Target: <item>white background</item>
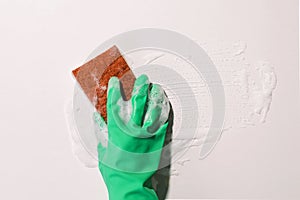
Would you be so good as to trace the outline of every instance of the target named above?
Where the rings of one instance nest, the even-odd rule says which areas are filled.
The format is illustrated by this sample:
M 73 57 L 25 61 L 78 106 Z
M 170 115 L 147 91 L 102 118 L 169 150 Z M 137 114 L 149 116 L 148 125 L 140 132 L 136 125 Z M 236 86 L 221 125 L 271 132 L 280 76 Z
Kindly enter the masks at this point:
M 72 97 L 74 82 L 71 75 L 71 70 L 83 64 L 88 54 L 102 42 L 114 35 L 130 30 L 145 27 L 165 28 L 177 31 L 199 41 L 219 40 L 230 41 L 242 40 L 248 44 L 247 54 L 249 61 L 264 59 L 269 61 L 274 65 L 278 78 L 278 85 L 275 91 L 272 105 L 266 124 L 240 131 L 232 131 L 225 134 L 212 154 L 206 160 L 188 163 L 179 177 L 173 179 L 169 198 L 281 198 L 300 198 L 300 163 L 299 159 L 300 147 L 298 64 L 298 0 L 211 0 L 203 1 L 155 0 L 151 1 L 131 0 L 124 1 L 34 0 L 0 0 L 0 60 L 1 64 L 0 81 L 1 106 L 0 118 L 1 122 L 0 137 L 0 199 L 50 199 L 107 199 L 106 188 L 97 169 L 85 169 L 72 155 L 67 128 L 64 117 L 64 102 Z

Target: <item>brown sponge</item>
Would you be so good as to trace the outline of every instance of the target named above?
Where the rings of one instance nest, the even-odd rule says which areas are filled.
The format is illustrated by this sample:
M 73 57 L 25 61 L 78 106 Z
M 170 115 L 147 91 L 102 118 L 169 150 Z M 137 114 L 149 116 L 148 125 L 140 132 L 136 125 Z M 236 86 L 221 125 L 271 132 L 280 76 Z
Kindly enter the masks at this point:
M 81 66 L 72 71 L 74 76 L 89 99 L 106 122 L 107 120 L 107 112 L 106 108 L 107 96 L 107 91 L 109 79 L 113 76 L 119 77 L 122 87 L 121 88 L 123 98 L 128 101 L 131 97 L 131 93 L 133 88 L 134 82 L 136 78 L 123 57 L 122 56 L 119 50 L 115 45 L 109 49 Z

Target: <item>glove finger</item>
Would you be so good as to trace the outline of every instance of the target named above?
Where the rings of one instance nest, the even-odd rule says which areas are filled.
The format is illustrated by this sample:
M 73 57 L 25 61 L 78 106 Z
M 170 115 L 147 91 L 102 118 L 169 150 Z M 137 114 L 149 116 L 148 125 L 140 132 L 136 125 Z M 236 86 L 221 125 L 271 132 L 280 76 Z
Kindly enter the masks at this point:
M 101 113 L 95 112 L 94 111 L 93 118 L 94 120 L 99 127 L 100 129 L 100 131 L 107 129 L 107 126 L 103 118 L 100 114 Z
M 108 124 L 111 122 L 119 121 L 119 116 L 120 106 L 118 105 L 118 101 L 121 100 L 123 100 L 121 94 L 120 86 L 120 82 L 118 78 L 116 77 L 111 77 L 108 84 L 107 101 L 107 118 Z
M 102 162 L 106 152 L 106 149 L 101 143 L 100 141 L 97 147 L 98 157 L 99 164 Z
M 145 119 L 143 127 L 148 131 L 148 132 L 153 133 L 162 125 L 167 121 L 170 109 L 169 101 L 163 89 L 160 85 L 156 84 L 153 84 L 153 86 L 150 92 L 147 111 L 145 115 Z
M 101 134 L 104 134 L 100 136 L 99 137 L 99 142 L 97 147 L 98 153 L 98 157 L 99 161 L 102 160 L 103 157 L 106 151 L 107 143 L 107 130 L 108 132 L 107 126 L 104 120 L 101 115 L 97 112 L 94 112 L 93 117 L 94 120 L 98 126 L 100 130 Z
M 149 95 L 148 98 L 148 104 L 143 125 L 144 128 L 148 129 L 148 128 L 156 125 L 157 127 L 159 123 L 159 118 L 161 114 L 162 109 L 162 105 L 161 105 L 163 98 L 163 91 L 160 85 L 154 84 L 153 84 Z
M 113 106 L 117 104 L 118 100 L 121 98 L 120 83 L 119 79 L 116 77 L 111 77 L 108 84 L 107 101 L 107 110 Z
M 108 134 L 108 130 L 107 125 L 102 117 L 98 112 L 94 112 L 93 117 L 95 123 L 95 134 L 98 142 L 101 142 L 105 147 L 107 146 Z
M 141 75 L 136 79 L 133 90 L 131 99 L 132 107 L 131 121 L 135 123 L 136 125 L 140 126 L 143 120 L 142 121 L 144 114 L 144 110 L 148 95 L 149 81 L 147 76 L 145 75 Z

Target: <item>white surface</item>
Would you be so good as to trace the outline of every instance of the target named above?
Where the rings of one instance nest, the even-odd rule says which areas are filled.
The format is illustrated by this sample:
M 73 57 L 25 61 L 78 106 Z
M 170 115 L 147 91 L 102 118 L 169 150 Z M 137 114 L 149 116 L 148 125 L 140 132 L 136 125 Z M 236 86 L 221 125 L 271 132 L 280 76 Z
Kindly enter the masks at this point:
M 252 62 L 264 59 L 270 62 L 275 66 L 278 82 L 273 98 L 271 109 L 265 124 L 252 128 L 225 132 L 213 153 L 203 161 L 191 161 L 182 168 L 180 175 L 173 180 L 170 193 L 172 198 L 196 197 L 201 198 L 300 198 L 300 163 L 299 158 L 300 146 L 299 123 L 298 44 L 298 0 L 262 0 L 158 1 L 79 1 L 47 1 L 21 0 L 17 1 L 1 0 L 0 5 L 0 45 L 1 72 L 0 76 L 1 102 L 1 127 L 0 154 L 1 160 L 0 175 L 1 199 L 105 199 L 107 194 L 104 184 L 97 170 L 86 170 L 72 155 L 67 127 L 64 117 L 64 101 L 72 96 L 74 83 L 70 71 L 83 63 L 91 51 L 99 44 L 113 35 L 129 30 L 144 27 L 168 28 L 185 34 L 198 41 L 210 41 L 214 40 L 233 41 L 241 40 L 247 42 L 247 57 Z

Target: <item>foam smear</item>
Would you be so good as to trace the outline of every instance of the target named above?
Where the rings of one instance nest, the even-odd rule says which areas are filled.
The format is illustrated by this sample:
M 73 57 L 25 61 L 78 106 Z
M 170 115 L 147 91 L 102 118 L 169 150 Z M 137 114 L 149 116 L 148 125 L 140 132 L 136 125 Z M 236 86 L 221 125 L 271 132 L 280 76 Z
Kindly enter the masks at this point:
M 253 92 L 252 99 L 253 97 L 254 107 L 254 112 L 259 115 L 260 115 L 260 122 L 263 123 L 266 121 L 267 115 L 270 109 L 271 104 L 272 100 L 272 96 L 273 92 L 276 87 L 277 81 L 276 75 L 272 66 L 267 62 L 260 62 L 258 67 L 257 68 L 258 73 L 259 73 L 261 88 L 256 88 Z
M 199 42 L 199 45 L 204 49 L 215 65 L 220 75 L 225 92 L 226 104 L 226 110 L 224 126 L 222 132 L 226 132 L 230 133 L 231 130 L 248 128 L 250 126 L 252 127 L 267 121 L 271 106 L 273 94 L 276 87 L 277 81 L 275 70 L 271 63 L 266 61 L 261 61 L 249 62 L 246 56 L 247 45 L 244 41 L 232 42 L 212 41 L 214 42 Z M 140 51 L 135 54 L 125 56 L 130 58 L 130 65 L 136 75 L 135 67 L 150 64 L 161 64 L 167 66 L 171 66 L 170 68 L 177 71 L 184 79 L 189 81 L 188 85 L 191 89 L 193 93 L 185 93 L 186 89 L 182 88 L 182 94 L 178 95 L 169 90 L 173 84 L 177 88 L 186 87 L 186 84 L 179 82 L 173 82 L 172 77 L 167 77 L 163 74 L 157 73 L 157 69 L 151 72 L 152 68 L 142 72 L 148 75 L 155 74 L 156 78 L 161 81 L 162 85 L 168 96 L 168 100 L 164 95 L 163 105 L 167 105 L 167 100 L 171 102 L 174 110 L 173 141 L 174 146 L 179 145 L 186 145 L 190 152 L 172 163 L 172 169 L 171 173 L 175 176 L 179 176 L 181 169 L 191 162 L 200 159 L 192 155 L 199 155 L 209 129 L 212 113 L 212 108 L 209 91 L 204 80 L 199 77 L 183 60 L 177 57 L 171 56 L 164 52 L 155 51 L 151 52 L 147 51 Z M 175 132 L 181 129 L 188 131 L 188 125 L 184 124 L 179 117 L 183 111 L 194 112 L 193 107 L 188 103 L 177 100 L 180 95 L 185 97 L 188 96 L 193 96 L 197 101 L 199 123 L 196 124 L 198 133 L 192 138 L 178 138 Z M 70 132 L 76 133 L 71 136 L 74 153 L 85 166 L 90 167 L 98 167 L 94 158 L 97 152 L 87 153 L 79 137 L 81 136 L 76 129 L 76 125 L 69 114 L 73 108 L 70 108 L 66 111 L 67 121 L 71 121 L 70 126 Z M 130 118 L 132 108 L 131 103 L 120 100 L 118 104 L 120 107 L 120 115 L 126 123 Z M 95 128 L 97 137 L 101 141 L 103 131 Z M 167 114 L 162 114 L 160 120 L 162 124 L 166 120 Z
M 202 46 L 207 52 L 210 57 L 215 64 L 219 72 L 222 79 L 225 91 L 226 103 L 226 114 L 224 130 L 228 131 L 233 128 L 243 128 L 265 122 L 272 102 L 272 96 L 277 84 L 277 80 L 274 68 L 270 62 L 262 61 L 254 62 L 253 64 L 248 62 L 246 56 L 246 50 L 247 46 L 245 42 L 240 41 L 232 44 L 224 42 L 219 42 L 216 44 L 207 44 Z
M 201 43 L 201 47 L 203 47 L 217 68 L 222 80 L 225 92 L 226 104 L 226 113 L 224 127 L 222 132 L 230 132 L 231 130 L 251 127 L 267 122 L 267 116 L 270 110 L 272 101 L 272 97 L 277 84 L 277 79 L 275 70 L 271 63 L 266 61 L 258 61 L 251 63 L 247 60 L 246 53 L 247 45 L 245 42 L 239 41 L 234 43 L 217 41 L 219 42 Z M 189 145 L 189 153 L 172 165 L 173 176 L 180 176 L 180 170 L 185 167 L 181 164 L 185 160 L 191 161 L 196 159 L 192 155 L 197 155 L 202 146 L 204 141 L 203 137 L 187 139 L 193 141 L 192 145 Z M 201 119 L 203 126 L 209 128 L 206 120 L 207 116 L 204 116 L 204 119 Z M 181 139 L 177 140 L 177 142 L 175 137 L 174 142 L 182 143 L 187 142 Z M 205 108 L 204 110 L 200 110 L 200 112 L 205 112 Z

